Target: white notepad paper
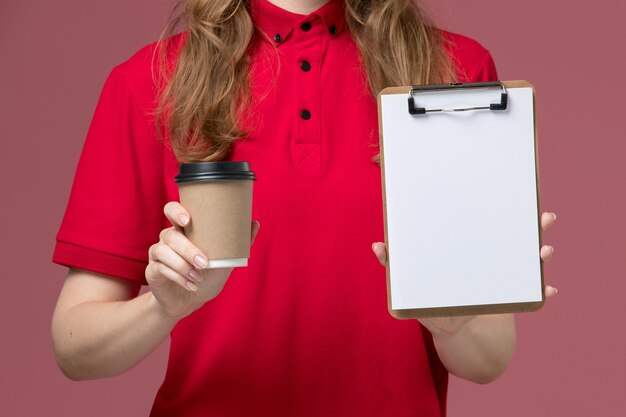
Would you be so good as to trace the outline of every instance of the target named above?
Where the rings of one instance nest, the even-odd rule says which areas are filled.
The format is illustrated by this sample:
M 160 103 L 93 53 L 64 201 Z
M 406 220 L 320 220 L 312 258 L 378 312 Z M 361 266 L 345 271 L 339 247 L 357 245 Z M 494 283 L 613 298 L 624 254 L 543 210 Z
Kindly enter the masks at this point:
M 533 88 L 510 88 L 508 92 L 508 108 L 503 111 L 485 110 L 417 115 L 408 114 L 407 93 L 381 95 L 381 123 L 384 151 L 384 177 L 391 305 L 392 310 L 535 302 L 542 301 L 539 230 L 534 130 Z M 459 90 L 421 93 L 414 95 L 420 106 L 428 108 L 474 106 L 500 102 L 499 89 Z

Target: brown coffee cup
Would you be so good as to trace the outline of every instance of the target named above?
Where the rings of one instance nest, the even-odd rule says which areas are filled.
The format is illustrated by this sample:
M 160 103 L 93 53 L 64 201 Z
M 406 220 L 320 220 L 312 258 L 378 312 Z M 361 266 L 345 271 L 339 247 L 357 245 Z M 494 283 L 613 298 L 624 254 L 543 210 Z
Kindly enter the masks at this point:
M 174 180 L 178 185 L 181 205 L 190 213 L 191 221 L 184 229 L 184 235 L 208 257 L 208 268 L 219 268 L 247 266 L 250 252 L 253 180 L 256 179 L 254 172 L 250 171 L 248 162 L 227 161 L 180 164 L 179 173 Z

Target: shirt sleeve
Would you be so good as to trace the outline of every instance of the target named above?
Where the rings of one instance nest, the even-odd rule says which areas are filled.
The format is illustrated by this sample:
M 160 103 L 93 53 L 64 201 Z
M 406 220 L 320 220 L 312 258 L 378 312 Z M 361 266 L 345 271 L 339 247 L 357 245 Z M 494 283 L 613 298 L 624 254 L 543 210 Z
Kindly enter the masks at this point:
M 83 147 L 74 178 L 68 203 L 56 240 L 52 261 L 61 265 L 80 268 L 146 284 L 145 277 L 149 247 L 158 240 L 158 236 L 164 225 L 165 184 L 163 178 L 163 147 L 152 131 L 147 114 L 134 98 L 122 68 L 118 65 L 109 74 L 102 89 Z
M 486 51 L 486 52 L 479 65 L 475 70 L 470 77 L 470 82 L 479 82 L 496 81 L 498 80 L 498 76 L 494 61 L 490 52 Z

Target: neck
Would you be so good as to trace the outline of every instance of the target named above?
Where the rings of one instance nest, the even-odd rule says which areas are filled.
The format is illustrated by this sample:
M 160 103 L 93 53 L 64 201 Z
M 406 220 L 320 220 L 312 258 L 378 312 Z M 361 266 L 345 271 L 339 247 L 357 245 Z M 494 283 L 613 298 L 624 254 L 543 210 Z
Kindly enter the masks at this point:
M 271 3 L 285 10 L 293 13 L 306 15 L 318 9 L 330 0 L 267 0 Z

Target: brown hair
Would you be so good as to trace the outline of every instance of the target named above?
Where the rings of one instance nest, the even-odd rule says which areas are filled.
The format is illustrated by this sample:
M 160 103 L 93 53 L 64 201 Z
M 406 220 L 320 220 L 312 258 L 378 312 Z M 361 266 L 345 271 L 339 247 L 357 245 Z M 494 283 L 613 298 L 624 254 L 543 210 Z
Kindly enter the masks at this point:
M 234 141 L 248 134 L 237 123 L 250 99 L 248 84 L 248 47 L 255 32 L 247 7 L 249 0 L 177 0 L 166 26 L 160 36 L 157 44 L 160 78 L 153 77 L 158 86 L 159 94 L 155 122 L 157 134 L 161 140 L 166 132 L 179 163 L 225 159 Z M 359 49 L 373 98 L 386 86 L 424 84 L 454 81 L 454 66 L 446 51 L 443 36 L 424 15 L 416 0 L 345 0 L 347 26 Z M 168 68 L 171 37 L 181 23 L 184 27 L 184 43 L 172 68 Z

